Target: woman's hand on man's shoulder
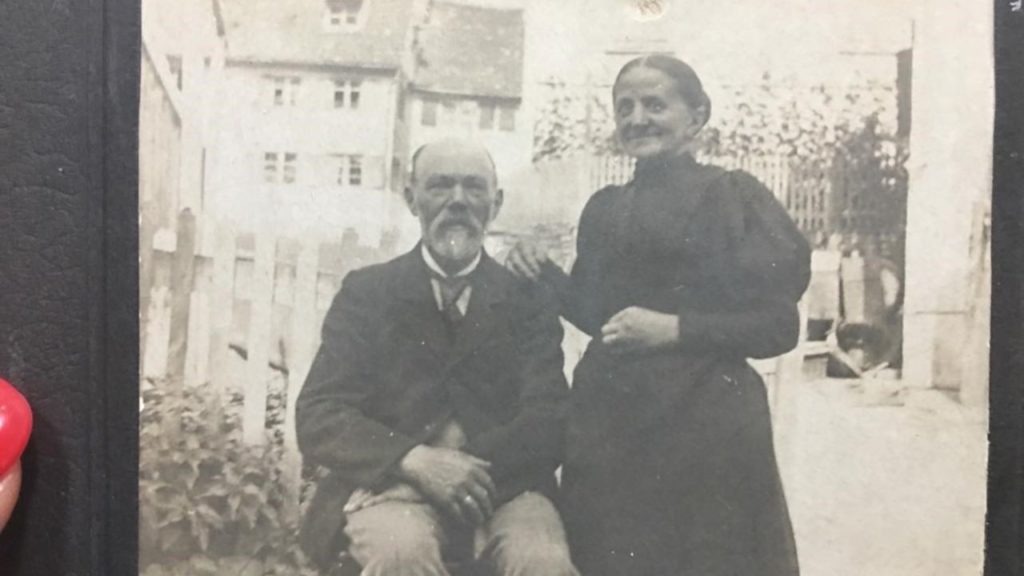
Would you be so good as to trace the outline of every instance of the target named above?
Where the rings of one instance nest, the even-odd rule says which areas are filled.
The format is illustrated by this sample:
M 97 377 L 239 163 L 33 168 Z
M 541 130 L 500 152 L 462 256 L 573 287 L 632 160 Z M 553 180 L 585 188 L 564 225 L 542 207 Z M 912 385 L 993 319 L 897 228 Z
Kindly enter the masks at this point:
M 528 239 L 523 239 L 518 241 L 509 253 L 505 261 L 505 265 L 514 275 L 535 281 L 539 280 L 544 267 L 550 263 L 550 259 L 546 251 L 536 242 Z

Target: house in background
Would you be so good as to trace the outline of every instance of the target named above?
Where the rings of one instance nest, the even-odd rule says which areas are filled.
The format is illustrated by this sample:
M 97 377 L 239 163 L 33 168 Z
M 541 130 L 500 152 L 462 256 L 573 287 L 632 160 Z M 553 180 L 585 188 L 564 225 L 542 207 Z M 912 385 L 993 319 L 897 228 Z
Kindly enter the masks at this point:
M 466 138 L 480 141 L 492 152 L 500 177 L 529 165 L 531 157 L 532 125 L 523 108 L 524 19 L 521 9 L 501 9 L 438 1 L 430 3 L 416 38 L 415 56 L 416 60 L 409 101 L 410 144 L 413 150 L 422 144 L 448 137 Z
M 205 158 L 207 151 L 210 100 L 224 68 L 223 23 L 216 0 L 148 0 L 143 12 L 140 105 L 140 214 L 143 229 L 150 232 L 158 228 L 172 227 L 180 210 L 189 209 L 195 214 L 202 212 L 205 199 Z M 189 34 L 189 43 L 180 42 L 180 37 Z
M 165 331 L 162 345 L 150 347 L 154 330 L 169 329 L 168 324 L 150 320 L 164 314 L 170 295 L 169 276 L 157 272 L 154 247 L 166 252 L 175 251 L 177 239 L 175 233 L 180 215 L 186 211 L 197 218 L 204 213 L 207 198 L 206 179 L 210 118 L 210 102 L 223 72 L 224 61 L 223 24 L 217 0 L 147 0 L 142 13 L 139 116 L 139 292 L 141 317 L 143 366 L 165 374 L 170 336 Z
M 227 52 L 223 81 L 216 96 L 216 140 L 208 157 L 208 184 L 213 200 L 210 208 L 217 216 L 247 230 L 272 229 L 278 234 L 338 239 L 346 229 L 353 229 L 366 242 L 374 244 L 388 232 L 397 210 L 402 210 L 400 190 L 408 146 L 408 128 L 404 120 L 405 89 L 413 67 L 412 47 L 415 17 L 425 11 L 425 0 L 307 0 L 289 3 L 272 0 L 222 0 Z
M 337 240 L 349 228 L 357 233 L 362 243 L 375 244 L 386 235 L 410 236 L 415 227 L 400 194 L 406 182 L 410 154 L 421 144 L 448 136 L 480 139 L 492 152 L 500 172 L 529 165 L 532 127 L 522 113 L 524 23 L 522 10 L 497 9 L 428 0 L 304 0 L 293 2 L 266 0 L 221 0 L 226 50 L 223 78 L 213 99 L 211 149 L 206 159 L 211 213 L 246 230 L 273 228 L 277 234 Z

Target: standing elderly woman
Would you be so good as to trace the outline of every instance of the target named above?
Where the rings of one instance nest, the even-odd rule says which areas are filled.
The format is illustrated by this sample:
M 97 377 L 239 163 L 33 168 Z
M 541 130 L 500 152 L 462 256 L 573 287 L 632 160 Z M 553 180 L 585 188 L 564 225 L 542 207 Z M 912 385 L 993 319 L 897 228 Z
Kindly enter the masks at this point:
M 625 151 L 638 160 L 633 180 L 624 186 L 610 186 L 595 193 L 584 209 L 578 229 L 577 259 L 568 277 L 535 246 L 523 242 L 511 252 L 507 265 L 515 272 L 550 285 L 560 297 L 563 316 L 594 338 L 575 371 L 563 481 L 563 512 L 575 561 L 584 576 L 792 576 L 798 573 L 792 530 L 774 453 L 769 411 L 763 381 L 745 360 L 779 355 L 795 347 L 799 331 L 798 302 L 809 280 L 809 246 L 773 194 L 748 173 L 699 164 L 690 153 L 691 144 L 708 119 L 711 105 L 695 72 L 684 61 L 653 54 L 627 63 L 618 75 L 613 90 L 615 129 Z

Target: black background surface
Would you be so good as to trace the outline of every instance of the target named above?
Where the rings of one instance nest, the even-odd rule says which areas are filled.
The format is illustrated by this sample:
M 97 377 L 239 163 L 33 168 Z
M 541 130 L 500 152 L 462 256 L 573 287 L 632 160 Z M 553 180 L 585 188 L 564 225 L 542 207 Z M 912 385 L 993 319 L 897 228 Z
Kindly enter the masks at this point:
M 22 500 L 0 540 L 0 574 L 6 576 L 123 575 L 136 574 L 138 360 L 137 305 L 137 115 L 139 55 L 139 5 L 126 0 L 6 0 L 0 3 L 0 374 L 25 393 L 35 412 L 35 430 L 24 460 L 25 473 Z
M 24 459 L 25 473 L 22 501 L 0 541 L 0 574 L 7 576 L 95 575 L 116 576 L 136 574 L 138 358 L 137 297 L 137 110 L 140 48 L 138 3 L 127 0 L 3 0 L 0 4 L 0 374 L 26 394 L 36 414 L 36 429 Z M 1024 12 L 1012 12 L 1009 0 L 996 1 L 997 118 L 994 160 L 992 402 L 987 576 L 1022 575 L 1022 451 L 1024 447 L 1024 349 L 1021 280 L 1024 251 L 1022 228 L 1024 118 Z

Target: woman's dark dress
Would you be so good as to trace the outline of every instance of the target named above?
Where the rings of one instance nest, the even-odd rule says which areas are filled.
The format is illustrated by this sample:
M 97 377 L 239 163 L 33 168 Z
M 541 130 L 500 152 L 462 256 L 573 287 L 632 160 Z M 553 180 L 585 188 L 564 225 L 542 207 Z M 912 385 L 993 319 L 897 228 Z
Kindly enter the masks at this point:
M 574 556 L 583 576 L 793 576 L 798 570 L 791 526 L 774 455 L 770 418 L 763 381 L 745 360 L 751 357 L 771 357 L 788 351 L 797 343 L 799 318 L 796 305 L 809 280 L 809 249 L 804 239 L 770 191 L 746 173 L 701 165 L 689 157 L 641 163 L 630 185 L 602 189 L 591 198 L 581 218 L 576 262 L 568 282 L 560 286 L 565 317 L 593 336 L 612 315 L 632 305 L 680 316 L 680 343 L 673 349 L 626 356 L 612 355 L 595 337 L 576 369 L 563 478 L 563 512 Z

